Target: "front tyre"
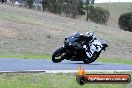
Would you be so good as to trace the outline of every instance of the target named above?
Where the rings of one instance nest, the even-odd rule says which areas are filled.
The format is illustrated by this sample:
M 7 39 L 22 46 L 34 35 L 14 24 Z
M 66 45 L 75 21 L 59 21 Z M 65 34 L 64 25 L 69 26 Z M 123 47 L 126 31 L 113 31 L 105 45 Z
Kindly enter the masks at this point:
M 62 47 L 58 49 L 53 53 L 52 57 L 52 61 L 56 63 L 58 63 L 62 61 L 63 60 L 62 57 L 65 53 L 64 52 L 64 48 Z

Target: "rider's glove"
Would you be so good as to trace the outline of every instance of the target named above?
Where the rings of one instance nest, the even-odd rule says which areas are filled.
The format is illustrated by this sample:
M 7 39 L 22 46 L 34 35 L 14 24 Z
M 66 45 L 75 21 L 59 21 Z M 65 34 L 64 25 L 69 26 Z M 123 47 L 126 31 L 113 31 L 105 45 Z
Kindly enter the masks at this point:
M 83 47 L 86 51 L 87 50 L 87 46 L 85 45 L 83 45 Z

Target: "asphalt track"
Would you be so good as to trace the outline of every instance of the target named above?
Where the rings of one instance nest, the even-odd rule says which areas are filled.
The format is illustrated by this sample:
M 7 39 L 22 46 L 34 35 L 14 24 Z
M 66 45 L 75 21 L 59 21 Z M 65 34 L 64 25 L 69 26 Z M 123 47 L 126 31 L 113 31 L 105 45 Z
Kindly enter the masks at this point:
M 60 63 L 53 63 L 52 61 L 46 60 L 41 60 L 25 59 L 2 59 L 1 57 L 0 62 L 0 72 L 8 72 L 12 71 L 10 72 L 26 71 L 32 71 L 30 70 L 34 71 L 39 70 L 39 71 L 43 70 L 41 71 L 50 70 L 77 70 L 79 66 L 81 66 L 86 70 L 132 70 L 132 65 L 123 64 L 119 64 L 107 63 L 96 62 L 89 64 L 83 64 L 83 62 L 79 61 L 80 62 L 76 61 L 67 61 L 65 60 Z

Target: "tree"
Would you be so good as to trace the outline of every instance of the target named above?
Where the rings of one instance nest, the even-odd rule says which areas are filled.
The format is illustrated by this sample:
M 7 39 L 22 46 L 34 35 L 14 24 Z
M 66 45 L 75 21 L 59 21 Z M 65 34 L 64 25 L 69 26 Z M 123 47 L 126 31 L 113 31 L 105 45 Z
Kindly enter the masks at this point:
M 6 3 L 7 0 L 0 0 L 1 3 Z
M 91 0 L 91 4 L 93 4 L 94 6 L 95 0 Z
M 89 4 L 90 6 L 90 0 L 86 0 L 85 6 L 86 8 L 86 18 L 87 22 L 88 20 L 90 10 L 89 6 L 90 8 Z
M 33 6 L 33 0 L 27 0 L 27 2 L 26 2 L 29 9 L 31 9 Z
M 72 0 L 72 17 L 75 18 L 76 18 L 76 17 L 79 13 L 78 6 L 79 8 L 79 0 Z
M 45 10 L 48 4 L 47 0 L 42 0 L 42 4 L 43 12 Z
M 81 15 L 85 15 L 84 6 L 84 2 L 81 0 L 79 0 L 79 7 L 78 5 L 79 15 L 83 16 Z

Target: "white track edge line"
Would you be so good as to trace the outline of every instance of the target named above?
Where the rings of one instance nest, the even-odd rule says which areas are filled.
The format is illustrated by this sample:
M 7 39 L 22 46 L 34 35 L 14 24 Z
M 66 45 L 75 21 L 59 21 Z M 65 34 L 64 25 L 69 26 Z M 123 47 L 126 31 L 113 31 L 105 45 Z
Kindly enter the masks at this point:
M 79 71 L 77 70 L 25 70 L 23 71 L 0 71 L 0 73 L 38 73 L 42 72 L 47 73 L 75 73 Z M 117 72 L 118 73 L 119 72 L 123 72 L 127 73 L 128 72 L 132 72 L 132 70 L 85 70 L 85 72 L 112 72 L 110 73 Z

